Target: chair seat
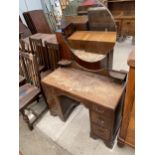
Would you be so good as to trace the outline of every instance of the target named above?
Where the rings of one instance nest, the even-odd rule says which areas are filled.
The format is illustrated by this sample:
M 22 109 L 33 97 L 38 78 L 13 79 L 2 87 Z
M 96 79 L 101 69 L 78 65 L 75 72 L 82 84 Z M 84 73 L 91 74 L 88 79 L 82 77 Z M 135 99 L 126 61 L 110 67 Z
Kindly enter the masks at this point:
M 31 101 L 37 97 L 38 94 L 39 96 L 40 91 L 41 93 L 40 89 L 32 85 L 27 83 L 27 84 L 24 85 L 19 88 L 19 108 L 20 110 L 27 106 Z

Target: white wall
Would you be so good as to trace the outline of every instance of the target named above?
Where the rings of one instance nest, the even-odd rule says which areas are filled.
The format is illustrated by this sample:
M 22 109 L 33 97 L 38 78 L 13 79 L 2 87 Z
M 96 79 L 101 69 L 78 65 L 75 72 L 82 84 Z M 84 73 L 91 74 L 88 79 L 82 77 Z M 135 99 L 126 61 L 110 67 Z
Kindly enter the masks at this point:
M 41 3 L 41 1 L 39 0 L 19 0 L 19 14 L 23 22 L 23 23 L 27 24 L 26 23 L 22 14 L 23 14 L 23 12 L 34 10 L 36 10 L 43 9 Z

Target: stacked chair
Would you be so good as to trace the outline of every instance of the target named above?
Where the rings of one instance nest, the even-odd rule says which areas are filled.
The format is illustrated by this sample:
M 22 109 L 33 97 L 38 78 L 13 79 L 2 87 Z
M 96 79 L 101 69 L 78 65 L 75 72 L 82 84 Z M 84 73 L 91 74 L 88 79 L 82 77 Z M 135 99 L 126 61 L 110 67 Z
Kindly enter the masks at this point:
M 23 118 L 27 123 L 30 130 L 34 129 L 33 128 L 33 125 L 41 116 L 47 109 L 46 99 L 45 99 L 40 80 L 58 67 L 58 62 L 60 59 L 59 45 L 56 45 L 52 43 L 44 42 L 45 46 L 44 47 L 41 39 L 35 39 L 29 38 L 30 46 L 26 48 L 25 42 L 22 40 L 20 40 L 19 55 L 19 108 L 20 112 L 23 116 Z M 42 110 L 37 113 L 35 112 L 34 107 L 38 107 L 36 106 L 43 103 L 39 102 L 38 103 L 39 99 L 44 99 L 45 101 L 44 105 L 42 105 Z
M 25 83 L 19 86 L 19 108 L 20 112 L 23 116 L 23 118 L 27 123 L 30 130 L 34 129 L 33 128 L 33 125 L 47 109 L 47 105 L 46 104 L 43 106 L 43 110 L 39 111 L 39 113 L 35 112 L 33 108 L 34 107 L 36 103 L 38 104 L 39 99 L 44 96 L 42 90 L 40 82 L 40 75 L 37 63 L 36 57 L 37 56 L 31 53 L 28 53 L 20 51 L 19 54 L 19 75 L 25 79 Z M 35 101 L 36 101 L 38 102 L 34 102 Z

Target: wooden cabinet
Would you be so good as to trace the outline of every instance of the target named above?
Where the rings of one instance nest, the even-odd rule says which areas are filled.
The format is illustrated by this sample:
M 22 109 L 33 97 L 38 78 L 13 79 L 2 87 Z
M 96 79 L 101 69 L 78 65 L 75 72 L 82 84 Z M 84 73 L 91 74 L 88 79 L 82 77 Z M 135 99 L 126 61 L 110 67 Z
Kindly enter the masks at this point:
M 128 76 L 127 91 L 126 89 L 125 101 L 123 111 L 123 118 L 121 124 L 120 132 L 118 138 L 118 146 L 123 146 L 124 144 L 128 144 L 130 146 L 134 147 L 135 145 L 135 54 L 134 50 L 133 50 L 129 57 L 128 62 L 130 68 Z
M 118 36 L 134 36 L 135 32 L 135 0 L 108 0 L 108 8 L 114 17 L 117 27 Z

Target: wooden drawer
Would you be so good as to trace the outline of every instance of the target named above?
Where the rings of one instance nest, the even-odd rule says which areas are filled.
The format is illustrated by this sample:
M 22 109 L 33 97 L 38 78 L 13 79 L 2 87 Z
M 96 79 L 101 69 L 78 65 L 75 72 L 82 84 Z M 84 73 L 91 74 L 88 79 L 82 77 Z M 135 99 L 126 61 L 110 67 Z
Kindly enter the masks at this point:
M 98 126 L 92 123 L 92 130 L 95 135 L 106 140 L 109 140 L 110 138 L 110 136 L 111 134 L 109 129 Z
M 133 20 L 123 20 L 122 25 L 122 34 L 125 35 L 134 35 L 135 33 L 135 21 Z
M 90 111 L 90 117 L 92 122 L 100 126 L 105 127 L 109 129 L 111 128 L 113 123 L 112 118 L 108 118 L 103 115 L 97 113 L 93 111 Z
M 113 115 L 113 111 L 101 106 L 93 104 L 91 107 L 91 109 L 95 111 L 100 114 L 102 114 L 106 117 L 112 117 Z

